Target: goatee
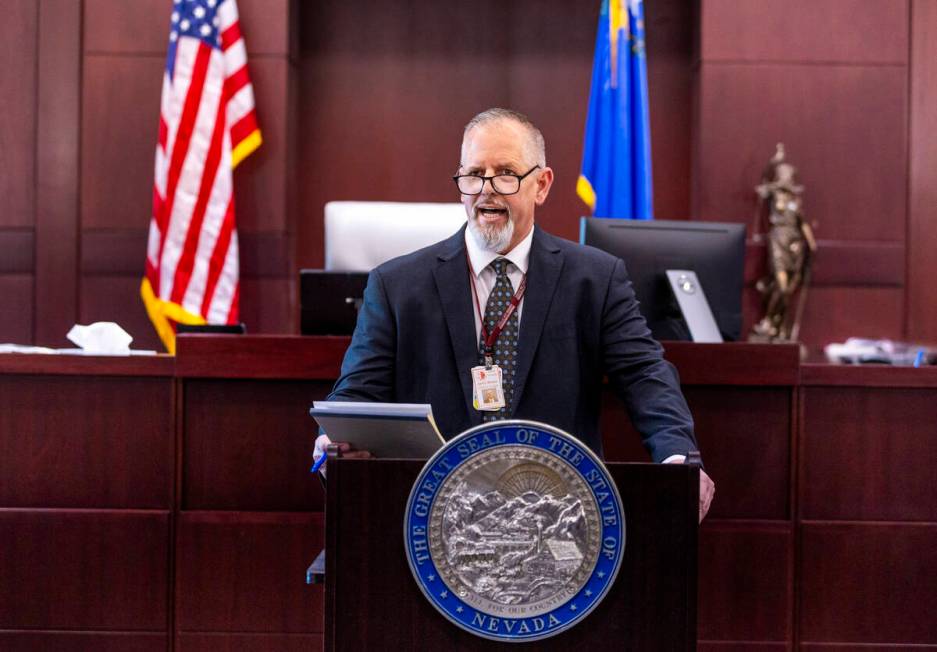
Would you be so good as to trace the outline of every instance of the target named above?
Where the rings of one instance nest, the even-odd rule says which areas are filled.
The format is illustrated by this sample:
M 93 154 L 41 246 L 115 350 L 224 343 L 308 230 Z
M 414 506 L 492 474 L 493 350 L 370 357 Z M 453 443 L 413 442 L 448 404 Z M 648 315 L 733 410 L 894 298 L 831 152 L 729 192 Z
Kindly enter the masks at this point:
M 468 220 L 468 226 L 469 230 L 479 247 L 487 251 L 498 253 L 504 252 L 510 244 L 514 233 L 514 223 L 509 217 L 504 224 L 500 226 L 496 224 L 485 227 L 480 222 L 476 215 Z

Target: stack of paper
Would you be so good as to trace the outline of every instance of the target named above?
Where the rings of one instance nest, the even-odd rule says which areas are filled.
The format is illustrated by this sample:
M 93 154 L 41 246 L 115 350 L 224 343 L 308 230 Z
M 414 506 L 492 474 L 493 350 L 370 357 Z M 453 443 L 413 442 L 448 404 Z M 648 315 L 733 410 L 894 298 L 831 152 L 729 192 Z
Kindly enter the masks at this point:
M 316 401 L 310 413 L 333 442 L 350 442 L 357 450 L 366 450 L 381 458 L 428 459 L 445 443 L 445 439 L 436 426 L 430 404 L 406 404 L 362 402 Z

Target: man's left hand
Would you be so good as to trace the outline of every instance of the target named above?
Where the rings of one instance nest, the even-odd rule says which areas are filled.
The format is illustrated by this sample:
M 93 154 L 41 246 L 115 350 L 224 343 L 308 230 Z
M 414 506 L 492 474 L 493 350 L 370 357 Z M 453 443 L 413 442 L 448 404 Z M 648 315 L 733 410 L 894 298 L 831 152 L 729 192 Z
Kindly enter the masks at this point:
M 702 522 L 709 510 L 715 491 L 715 484 L 705 471 L 700 468 L 699 503 L 699 522 Z

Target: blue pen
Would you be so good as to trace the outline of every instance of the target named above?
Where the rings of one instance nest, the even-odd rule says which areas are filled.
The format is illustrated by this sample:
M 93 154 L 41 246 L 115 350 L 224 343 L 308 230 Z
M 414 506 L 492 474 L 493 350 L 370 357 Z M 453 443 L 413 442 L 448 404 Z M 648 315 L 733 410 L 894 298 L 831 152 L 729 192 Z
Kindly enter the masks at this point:
M 315 462 L 310 471 L 310 473 L 316 473 L 322 466 L 325 462 L 327 458 L 327 454 L 324 450 L 322 456 Z
M 913 366 L 916 368 L 920 367 L 924 359 L 925 351 L 923 348 L 918 350 L 916 357 L 914 361 Z

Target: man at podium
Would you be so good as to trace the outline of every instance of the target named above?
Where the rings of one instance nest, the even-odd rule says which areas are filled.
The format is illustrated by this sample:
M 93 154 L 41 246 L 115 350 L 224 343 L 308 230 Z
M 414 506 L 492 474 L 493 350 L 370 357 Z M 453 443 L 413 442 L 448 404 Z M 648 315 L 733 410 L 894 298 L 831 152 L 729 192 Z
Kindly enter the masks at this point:
M 690 412 L 680 389 L 676 370 L 663 357 L 640 312 L 622 261 L 604 252 L 552 236 L 535 225 L 535 210 L 546 202 L 555 174 L 546 164 L 544 137 L 524 114 L 496 107 L 476 115 L 464 128 L 459 169 L 453 178 L 468 216 L 467 225 L 444 241 L 388 262 L 371 271 L 353 338 L 329 400 L 430 403 L 439 429 L 448 438 L 485 421 L 514 418 L 542 421 L 572 433 L 601 456 L 602 442 L 598 426 L 604 376 L 624 404 L 654 462 L 682 463 L 690 451 L 697 449 Z M 700 521 L 704 517 L 714 492 L 713 482 L 701 470 Z M 319 456 L 329 439 L 321 434 L 315 447 Z

